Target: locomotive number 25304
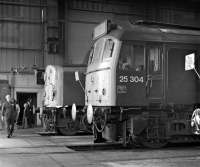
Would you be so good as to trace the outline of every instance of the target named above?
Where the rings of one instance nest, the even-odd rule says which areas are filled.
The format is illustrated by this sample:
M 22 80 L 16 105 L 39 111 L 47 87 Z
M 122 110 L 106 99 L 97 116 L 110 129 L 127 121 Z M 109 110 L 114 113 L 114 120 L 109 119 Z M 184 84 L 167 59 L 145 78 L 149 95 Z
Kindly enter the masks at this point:
M 119 82 L 122 83 L 129 83 L 127 82 L 134 83 L 140 83 L 138 82 L 143 83 L 144 82 L 144 78 L 139 76 L 119 76 Z

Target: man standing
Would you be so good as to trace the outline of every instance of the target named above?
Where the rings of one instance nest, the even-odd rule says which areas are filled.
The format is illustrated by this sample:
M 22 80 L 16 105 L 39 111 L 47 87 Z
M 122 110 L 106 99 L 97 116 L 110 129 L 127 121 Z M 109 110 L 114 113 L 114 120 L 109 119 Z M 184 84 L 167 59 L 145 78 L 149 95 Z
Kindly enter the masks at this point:
M 17 114 L 16 103 L 14 99 L 11 99 L 11 97 L 8 93 L 8 95 L 6 95 L 5 100 L 6 98 L 6 102 L 3 105 L 3 109 L 2 107 L 3 113 L 2 111 L 3 118 L 5 118 L 7 132 L 7 136 L 9 139 L 12 135 L 14 130 L 14 127 L 16 119 Z
M 1 131 L 4 127 L 2 116 L 2 102 L 0 98 L 0 119 L 1 117 L 0 122 L 0 129 Z
M 29 98 L 25 106 L 25 115 L 27 119 L 27 123 L 29 128 L 33 128 L 34 126 L 35 120 L 34 116 L 35 117 L 34 113 L 35 115 L 35 108 L 33 104 L 32 105 L 32 100 L 33 99 Z

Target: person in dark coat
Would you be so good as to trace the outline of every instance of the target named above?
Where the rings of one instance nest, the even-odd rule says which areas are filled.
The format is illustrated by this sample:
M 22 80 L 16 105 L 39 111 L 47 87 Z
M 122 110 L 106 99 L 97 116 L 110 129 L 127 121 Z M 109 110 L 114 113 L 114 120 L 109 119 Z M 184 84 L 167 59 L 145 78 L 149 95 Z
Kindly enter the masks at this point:
M 1 118 L 3 118 L 2 115 L 2 106 L 3 104 L 0 98 L 0 118 L 1 116 L 0 123 L 0 129 L 1 131 L 4 127 L 3 119 Z
M 13 135 L 15 122 L 16 122 L 17 112 L 16 103 L 14 99 L 13 98 L 12 100 L 10 95 L 6 95 L 6 101 L 3 105 L 2 112 L 3 117 L 5 120 L 7 132 L 7 137 L 9 138 Z
M 29 98 L 25 106 L 25 116 L 27 119 L 27 123 L 29 128 L 33 128 L 34 126 L 34 116 L 35 108 L 33 104 L 32 105 L 32 100 L 33 99 Z

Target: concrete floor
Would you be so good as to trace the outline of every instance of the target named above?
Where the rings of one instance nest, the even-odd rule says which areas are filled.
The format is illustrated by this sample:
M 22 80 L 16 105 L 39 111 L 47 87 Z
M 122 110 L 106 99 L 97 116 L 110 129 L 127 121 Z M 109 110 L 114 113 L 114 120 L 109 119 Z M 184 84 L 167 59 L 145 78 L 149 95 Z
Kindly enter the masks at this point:
M 140 148 L 126 149 L 117 149 L 95 150 L 96 149 L 85 151 L 75 151 L 65 146 L 92 145 L 92 136 L 41 136 L 36 133 L 40 131 L 40 129 L 21 129 L 16 131 L 13 138 L 7 140 L 5 133 L 0 130 L 0 167 L 91 167 L 95 166 L 102 167 L 147 167 L 166 167 L 170 166 L 175 167 L 189 167 L 187 166 L 193 167 L 200 166 L 200 146 L 195 146 L 195 145 L 187 147 L 182 146 L 176 147 L 175 146 L 157 150 L 144 149 Z

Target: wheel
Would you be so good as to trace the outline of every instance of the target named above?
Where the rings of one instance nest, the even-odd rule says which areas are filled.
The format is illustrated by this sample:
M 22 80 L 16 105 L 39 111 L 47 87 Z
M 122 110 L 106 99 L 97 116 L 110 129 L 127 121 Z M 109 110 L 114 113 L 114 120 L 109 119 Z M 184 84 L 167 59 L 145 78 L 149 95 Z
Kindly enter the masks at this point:
M 142 142 L 141 143 L 144 147 L 156 149 L 161 148 L 167 145 L 168 141 L 167 143 L 167 140 L 152 139 L 151 140 L 149 139 L 142 139 Z
M 77 121 L 74 121 L 70 119 L 68 119 L 65 123 L 65 127 L 57 127 L 58 132 L 62 135 L 70 136 L 71 135 L 75 135 L 79 130 L 79 125 Z
M 168 142 L 166 130 L 166 123 L 167 119 L 166 115 L 154 114 L 155 115 L 150 115 L 148 118 L 148 122 L 146 127 L 141 133 L 138 137 L 140 138 L 140 142 L 144 147 L 156 149 L 159 148 L 161 148 L 167 145 Z
M 191 121 L 191 125 L 193 133 L 199 135 L 200 133 L 200 109 L 198 108 L 196 109 L 195 109 L 192 115 Z
M 44 114 L 43 117 L 43 127 L 46 133 L 47 132 L 53 132 L 55 130 L 55 126 L 52 115 Z
M 92 128 L 92 124 L 89 124 L 87 120 L 87 116 L 85 113 L 82 117 L 81 122 L 82 120 L 83 130 L 89 133 L 92 133 L 93 132 Z
M 140 137 L 140 142 L 144 147 L 156 149 L 161 148 L 167 145 L 168 143 L 167 139 L 161 138 L 157 137 L 159 136 L 154 136 L 149 138 L 146 136 L 150 135 L 147 133 L 147 130 L 145 130 Z

